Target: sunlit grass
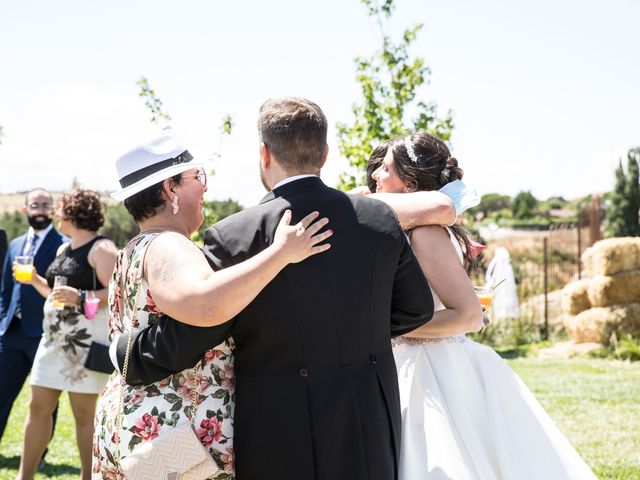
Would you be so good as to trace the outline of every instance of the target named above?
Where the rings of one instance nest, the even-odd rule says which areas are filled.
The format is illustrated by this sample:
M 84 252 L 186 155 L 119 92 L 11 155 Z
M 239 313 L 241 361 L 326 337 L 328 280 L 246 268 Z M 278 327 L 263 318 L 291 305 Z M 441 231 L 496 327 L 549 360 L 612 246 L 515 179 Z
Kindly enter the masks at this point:
M 630 480 L 640 478 L 640 364 L 608 360 L 578 359 L 565 360 L 527 359 L 519 358 L 509 362 L 534 393 L 541 403 L 600 479 Z
M 44 469 L 36 475 L 36 479 L 43 479 L 48 478 L 76 480 L 80 477 L 80 462 L 75 437 L 75 427 L 67 395 L 65 392 L 61 398 L 55 435 L 49 446 Z M 9 421 L 0 445 L 0 480 L 14 480 L 18 470 L 23 444 L 24 423 L 28 409 L 29 387 L 27 381 L 13 407 Z
M 640 479 L 640 362 L 630 363 L 611 360 L 578 358 L 566 360 L 554 360 L 531 358 L 517 358 L 508 361 L 533 392 L 552 417 L 600 479 L 623 480 Z M 79 475 L 79 460 L 75 439 L 74 425 L 66 393 L 62 398 L 57 429 L 47 457 L 47 467 L 37 475 L 37 479 L 53 478 L 63 480 L 77 479 Z M 17 472 L 22 445 L 23 426 L 27 410 L 28 392 L 28 386 L 21 393 L 15 405 L 0 447 L 0 480 L 13 480 Z

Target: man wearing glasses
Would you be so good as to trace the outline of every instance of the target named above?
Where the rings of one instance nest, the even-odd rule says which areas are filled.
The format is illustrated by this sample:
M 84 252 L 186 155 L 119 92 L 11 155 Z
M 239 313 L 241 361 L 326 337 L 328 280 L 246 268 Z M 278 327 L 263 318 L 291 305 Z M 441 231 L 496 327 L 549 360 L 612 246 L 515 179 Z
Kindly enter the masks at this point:
M 53 202 L 51 194 L 46 190 L 39 188 L 30 191 L 27 195 L 25 205 L 22 210 L 26 216 L 30 226 L 27 232 L 11 241 L 4 259 L 0 291 L 0 442 L 4 432 L 13 403 L 30 371 L 38 345 L 42 335 L 43 308 L 45 300 L 31 285 L 22 285 L 14 280 L 12 268 L 16 256 L 32 256 L 35 269 L 39 275 L 44 276 L 48 267 L 54 259 L 58 248 L 66 239 L 53 228 L 52 221 Z

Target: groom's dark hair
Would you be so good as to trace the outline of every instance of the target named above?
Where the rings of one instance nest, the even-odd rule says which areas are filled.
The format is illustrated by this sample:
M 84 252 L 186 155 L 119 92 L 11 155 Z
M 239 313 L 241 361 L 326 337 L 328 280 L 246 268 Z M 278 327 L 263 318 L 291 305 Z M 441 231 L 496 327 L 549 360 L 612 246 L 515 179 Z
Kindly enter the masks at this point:
M 267 100 L 261 107 L 258 122 L 258 128 L 261 141 L 265 143 L 281 167 L 287 171 L 315 171 L 321 167 L 327 140 L 327 119 L 318 105 L 306 99 L 294 97 L 283 97 L 285 98 Z

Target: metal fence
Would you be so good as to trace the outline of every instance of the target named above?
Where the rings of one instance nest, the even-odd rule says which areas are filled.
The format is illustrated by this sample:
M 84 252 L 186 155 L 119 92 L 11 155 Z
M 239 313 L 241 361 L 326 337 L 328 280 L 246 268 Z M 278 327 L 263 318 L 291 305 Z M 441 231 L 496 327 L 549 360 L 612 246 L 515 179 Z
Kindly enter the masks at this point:
M 549 230 L 538 238 L 534 240 L 533 247 L 523 253 L 519 253 L 513 260 L 516 277 L 518 294 L 521 306 L 521 315 L 527 317 L 532 321 L 541 325 L 544 337 L 548 339 L 551 332 L 561 326 L 561 289 L 570 282 L 581 278 L 581 268 L 580 257 L 582 253 L 593 241 L 589 225 L 581 226 L 574 224 L 560 224 L 551 226 Z

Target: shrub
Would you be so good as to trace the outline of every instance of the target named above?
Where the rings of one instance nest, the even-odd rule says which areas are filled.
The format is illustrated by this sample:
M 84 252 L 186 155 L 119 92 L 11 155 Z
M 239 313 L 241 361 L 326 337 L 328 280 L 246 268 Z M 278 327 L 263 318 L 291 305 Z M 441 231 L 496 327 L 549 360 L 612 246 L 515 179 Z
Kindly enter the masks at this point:
M 590 356 L 596 358 L 603 358 L 623 360 L 634 361 L 640 361 L 640 338 L 629 335 L 625 335 L 618 343 L 613 337 L 610 341 L 609 344 L 599 349 L 590 352 Z
M 469 336 L 480 343 L 489 345 L 493 347 L 514 347 L 524 345 L 541 341 L 543 337 L 543 326 L 530 317 L 517 317 L 519 318 L 508 319 L 492 322 L 484 329 L 478 333 Z

